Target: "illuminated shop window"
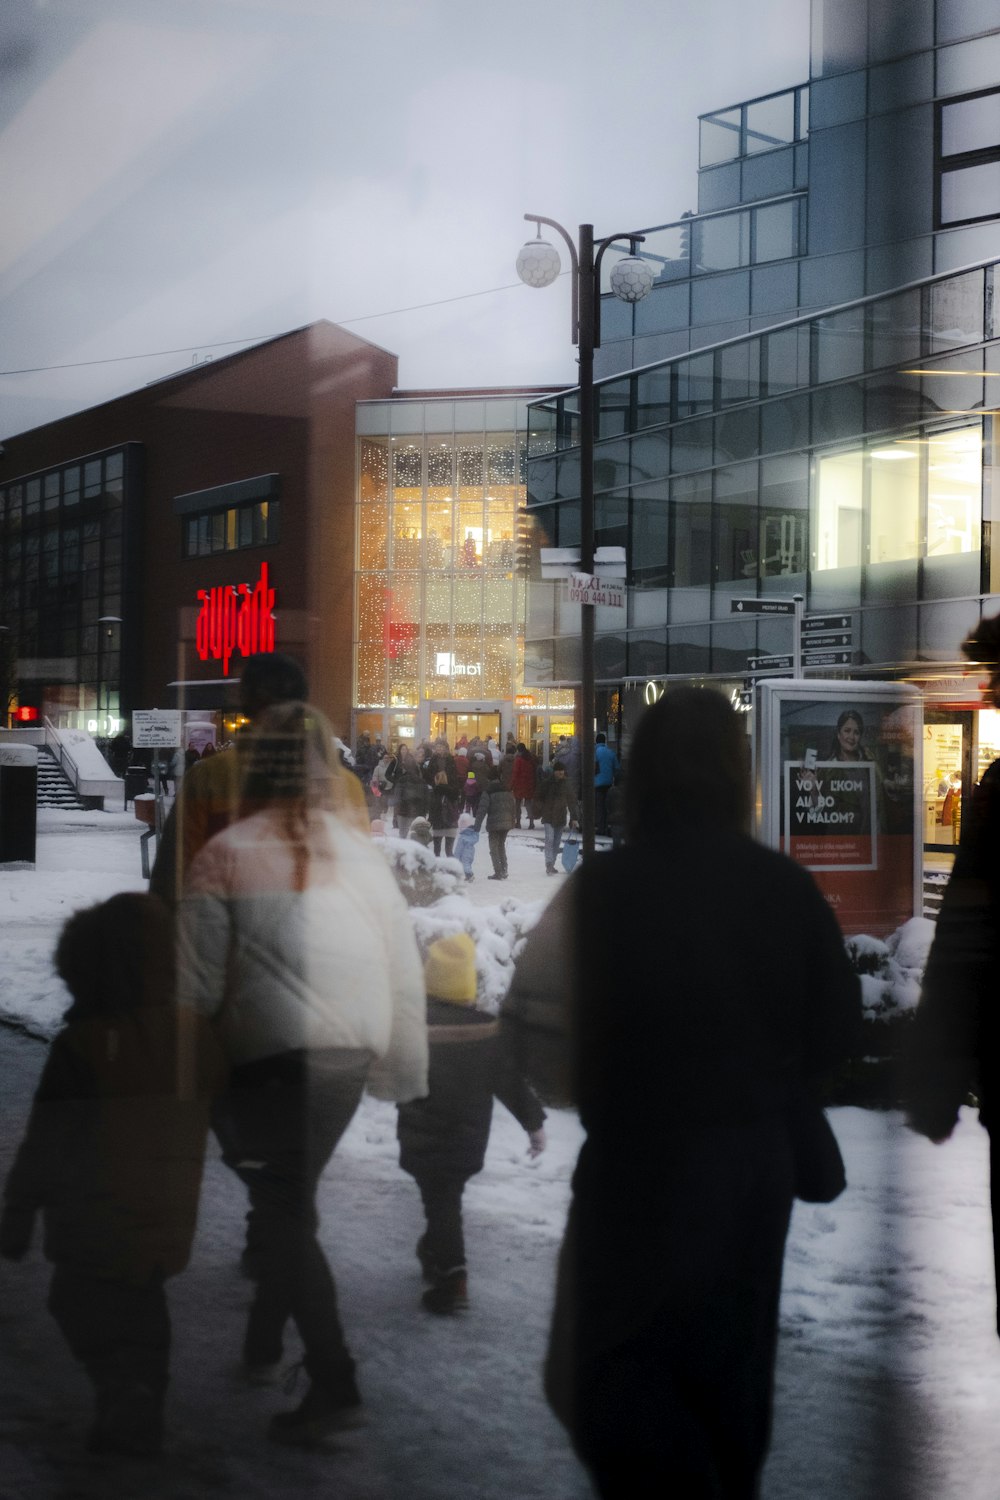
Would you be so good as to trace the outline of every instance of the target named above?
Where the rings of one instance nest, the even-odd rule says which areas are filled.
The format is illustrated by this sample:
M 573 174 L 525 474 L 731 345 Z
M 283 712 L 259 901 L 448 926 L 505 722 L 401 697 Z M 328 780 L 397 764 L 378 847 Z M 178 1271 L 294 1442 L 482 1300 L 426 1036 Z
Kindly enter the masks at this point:
M 978 552 L 981 538 L 982 484 L 982 438 L 979 423 L 948 430 L 873 443 L 867 448 L 820 456 L 817 461 L 813 518 L 813 566 L 817 571 L 913 559 L 923 555 L 929 558 Z M 926 542 L 921 541 L 922 498 L 926 504 Z M 867 541 L 864 519 L 867 507 Z
M 863 476 L 863 457 L 860 450 L 819 457 L 816 470 L 816 492 L 813 525 L 813 568 L 818 571 L 849 567 L 860 568 L 862 553 Z
M 982 486 L 982 437 L 979 424 L 927 436 L 927 556 L 978 552 L 981 538 Z

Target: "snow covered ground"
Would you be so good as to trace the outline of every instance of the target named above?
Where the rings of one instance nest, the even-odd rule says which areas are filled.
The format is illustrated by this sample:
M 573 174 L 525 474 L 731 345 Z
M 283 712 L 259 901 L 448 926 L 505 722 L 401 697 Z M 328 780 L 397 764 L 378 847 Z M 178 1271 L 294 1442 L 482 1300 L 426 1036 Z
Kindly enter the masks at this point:
M 581 1130 L 571 1112 L 550 1114 L 548 1152 L 530 1164 L 520 1128 L 498 1107 L 486 1168 L 466 1193 L 472 1307 L 463 1319 L 433 1320 L 419 1308 L 420 1280 L 412 1249 L 421 1225 L 417 1190 L 398 1169 L 393 1108 L 366 1100 L 329 1167 L 321 1191 L 325 1243 L 334 1265 L 369 1416 L 368 1425 L 323 1454 L 276 1450 L 263 1435 L 268 1415 L 299 1398 L 243 1388 L 233 1373 L 249 1289 L 236 1272 L 244 1208 L 242 1188 L 213 1155 L 208 1165 L 192 1267 L 171 1286 L 175 1339 L 169 1451 L 161 1466 L 145 1466 L 88 1457 L 81 1451 L 88 1413 L 88 1391 L 44 1308 L 48 1272 L 37 1245 L 21 1266 L 0 1265 L 0 1500 L 113 1496 L 182 1500 L 227 1493 L 249 1500 L 328 1492 L 343 1500 L 535 1500 L 585 1500 L 591 1489 L 540 1395 L 539 1376 L 558 1244 Z M 831 1207 L 796 1206 L 786 1262 L 774 1438 L 763 1489 L 764 1499 L 996 1500 L 1000 1490 L 1000 1345 L 996 1337 L 985 1136 L 971 1112 L 946 1148 L 936 1148 L 906 1132 L 899 1115 L 842 1108 L 831 1113 L 848 1165 L 849 1189 Z M 0 872 L 0 1015 L 12 1024 L 0 1028 L 0 1174 L 15 1150 L 45 1049 L 66 999 L 49 966 L 57 925 L 74 908 L 122 889 L 142 889 L 137 825 L 131 815 L 43 812 L 35 872 Z M 566 877 L 545 877 L 537 834 L 510 839 L 510 881 L 487 883 L 488 857 L 480 850 L 476 882 L 448 900 L 491 945 L 490 970 L 503 969 L 503 942 Z

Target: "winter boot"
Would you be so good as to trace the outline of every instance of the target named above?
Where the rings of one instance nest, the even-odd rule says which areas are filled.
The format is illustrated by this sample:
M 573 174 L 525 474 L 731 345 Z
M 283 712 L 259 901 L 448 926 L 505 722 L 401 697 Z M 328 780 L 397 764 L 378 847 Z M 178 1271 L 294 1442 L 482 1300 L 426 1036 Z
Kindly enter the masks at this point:
M 162 1451 L 164 1392 L 138 1381 L 132 1382 L 119 1381 L 98 1386 L 96 1418 L 87 1441 L 88 1452 L 99 1454 L 111 1454 L 140 1458 L 156 1458 Z
M 319 1380 L 313 1379 L 300 1405 L 292 1411 L 275 1414 L 269 1423 L 268 1435 L 273 1441 L 287 1445 L 308 1447 L 319 1445 L 335 1433 L 360 1426 L 364 1420 L 363 1406 L 353 1375 L 346 1371 L 335 1377 Z M 298 1366 L 288 1387 L 293 1387 Z
M 424 1292 L 421 1300 L 425 1309 L 437 1315 L 451 1315 L 467 1309 L 469 1305 L 467 1286 L 467 1274 L 464 1266 L 453 1270 L 437 1278 L 434 1285 Z

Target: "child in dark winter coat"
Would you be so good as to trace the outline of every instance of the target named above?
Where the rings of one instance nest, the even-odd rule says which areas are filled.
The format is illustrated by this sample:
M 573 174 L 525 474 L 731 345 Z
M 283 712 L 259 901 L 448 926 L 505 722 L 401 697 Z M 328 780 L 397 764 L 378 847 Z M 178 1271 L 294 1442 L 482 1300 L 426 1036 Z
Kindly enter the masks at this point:
M 482 1169 L 490 1130 L 494 1095 L 501 1101 L 528 1133 L 532 1158 L 545 1150 L 544 1111 L 531 1086 L 518 1074 L 501 1038 L 497 1019 L 475 1008 L 477 991 L 474 943 L 465 932 L 431 943 L 425 967 L 430 1053 L 428 1096 L 397 1107 L 401 1167 L 416 1179 L 425 1210 L 428 1228 L 417 1244 L 417 1255 L 429 1286 L 421 1298 L 425 1309 L 438 1314 L 453 1313 L 468 1306 L 465 1252 L 461 1207 L 464 1183 Z
M 18 1261 L 28 1252 L 38 1211 L 44 1216 L 44 1253 L 55 1265 L 48 1305 L 75 1356 L 84 1364 L 96 1390 L 96 1420 L 89 1438 L 90 1450 L 149 1457 L 161 1449 L 163 1401 L 168 1381 L 170 1323 L 163 1282 L 186 1266 L 195 1229 L 211 1096 L 223 1083 L 224 1071 L 206 1022 L 178 1013 L 174 997 L 174 945 L 171 915 L 156 896 L 125 893 L 69 918 L 56 951 L 56 967 L 73 997 L 65 1028 L 54 1041 L 40 1079 L 26 1134 L 7 1180 L 0 1229 L 0 1254 Z

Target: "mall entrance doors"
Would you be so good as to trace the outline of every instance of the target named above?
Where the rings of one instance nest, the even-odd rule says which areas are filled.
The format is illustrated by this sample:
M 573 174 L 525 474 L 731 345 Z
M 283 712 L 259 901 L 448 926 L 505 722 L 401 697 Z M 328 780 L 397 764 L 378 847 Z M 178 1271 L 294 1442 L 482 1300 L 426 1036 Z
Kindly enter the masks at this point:
M 440 705 L 431 704 L 429 720 L 430 739 L 444 737 L 452 751 L 463 736 L 468 741 L 478 736 L 484 743 L 492 737 L 502 749 L 501 726 L 502 721 L 500 708 L 465 708 L 454 704 Z

